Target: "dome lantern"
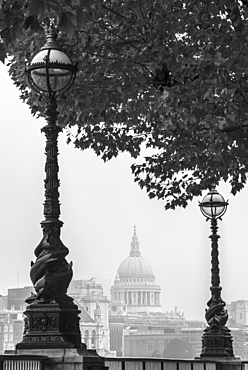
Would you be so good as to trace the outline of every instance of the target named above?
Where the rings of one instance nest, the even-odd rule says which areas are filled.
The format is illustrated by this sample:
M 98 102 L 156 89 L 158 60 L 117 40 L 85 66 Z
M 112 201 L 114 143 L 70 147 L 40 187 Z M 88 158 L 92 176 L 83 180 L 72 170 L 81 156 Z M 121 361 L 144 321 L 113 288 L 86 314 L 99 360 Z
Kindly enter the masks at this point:
M 152 268 L 149 262 L 143 257 L 141 255 L 139 248 L 139 243 L 138 238 L 136 232 L 136 226 L 134 226 L 134 233 L 132 238 L 130 255 L 121 263 L 118 269 L 118 274 L 120 278 L 120 279 L 129 278 L 136 278 L 155 279 L 154 273 Z

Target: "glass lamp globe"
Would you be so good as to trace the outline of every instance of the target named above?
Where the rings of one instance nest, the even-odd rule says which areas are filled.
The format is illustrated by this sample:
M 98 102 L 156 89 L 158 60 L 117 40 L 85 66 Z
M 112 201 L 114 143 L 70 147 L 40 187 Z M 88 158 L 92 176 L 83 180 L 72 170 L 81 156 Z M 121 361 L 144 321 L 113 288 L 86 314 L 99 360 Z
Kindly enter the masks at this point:
M 68 90 L 74 82 L 77 69 L 77 66 L 73 64 L 68 55 L 62 51 L 57 41 L 57 33 L 54 27 L 50 27 L 46 32 L 47 43 L 41 48 L 41 51 L 36 54 L 27 68 L 29 82 L 31 86 L 36 92 L 40 93 L 44 92 L 49 94 L 53 93 L 64 92 Z
M 223 216 L 226 211 L 228 203 L 229 202 L 226 202 L 222 195 L 219 194 L 216 189 L 211 189 L 208 194 L 204 197 L 201 203 L 199 203 L 200 209 L 203 214 L 207 219 L 212 218 L 210 219 L 214 218 L 217 219 Z

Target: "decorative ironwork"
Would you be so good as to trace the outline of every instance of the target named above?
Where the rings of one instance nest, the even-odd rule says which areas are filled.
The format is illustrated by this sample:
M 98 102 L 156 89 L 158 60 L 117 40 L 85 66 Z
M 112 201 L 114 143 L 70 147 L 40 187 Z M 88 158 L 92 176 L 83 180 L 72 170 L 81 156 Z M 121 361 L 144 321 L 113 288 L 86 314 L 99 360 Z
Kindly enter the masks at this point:
M 70 89 L 74 82 L 78 68 L 77 69 L 78 62 L 74 66 L 69 56 L 63 52 L 57 40 L 58 33 L 55 24 L 51 23 L 45 28 L 46 38 L 46 43 L 41 49 L 39 53 L 35 55 L 31 62 L 26 69 L 28 77 L 29 83 L 33 90 L 39 93 L 46 93 L 50 96 L 54 93 L 61 93 Z
M 41 131 L 45 134 L 46 140 L 45 152 L 46 156 L 45 171 L 45 188 L 44 219 L 41 223 L 43 234 L 42 239 L 34 251 L 36 258 L 35 262 L 31 262 L 30 275 L 35 291 L 26 301 L 28 305 L 25 313 L 23 341 L 17 344 L 16 349 L 39 348 L 82 348 L 81 337 L 79 326 L 79 311 L 72 298 L 67 295 L 67 290 L 73 275 L 72 264 L 65 261 L 69 251 L 60 238 L 60 233 L 63 223 L 59 218 L 60 214 L 59 191 L 60 182 L 58 176 L 59 169 L 58 162 L 58 135 L 62 130 L 57 124 L 58 111 L 56 98 L 59 93 L 70 88 L 74 80 L 77 67 L 73 66 L 70 59 L 60 48 L 56 40 L 57 34 L 54 29 L 47 33 L 47 43 L 33 59 L 27 70 L 31 85 L 36 91 L 45 93 L 48 98 L 45 113 L 47 124 Z M 64 62 L 62 64 L 53 62 L 61 57 Z M 42 61 L 37 65 L 36 60 Z
M 40 243 L 35 250 L 36 261 L 31 263 L 31 267 L 30 276 L 36 292 L 36 294 L 29 297 L 27 301 L 29 304 L 34 303 L 48 303 L 50 302 L 65 303 L 73 301 L 66 293 L 72 277 L 72 264 L 67 262 L 65 258 L 69 252 L 68 248 L 64 245 L 60 239 L 60 230 L 63 224 L 59 219 L 60 214 L 59 191 L 59 184 L 58 173 L 59 169 L 57 157 L 58 157 L 58 148 L 57 143 L 58 135 L 61 130 L 56 124 L 57 115 L 58 115 L 56 102 L 55 98 L 48 100 L 46 112 L 48 124 L 42 130 L 46 136 L 46 159 L 45 170 L 46 174 L 45 183 L 45 191 L 44 214 L 45 220 L 41 222 L 43 233 L 43 237 Z
M 45 312 L 44 315 L 40 317 L 33 317 L 32 320 L 33 321 L 32 325 L 34 329 L 39 329 L 45 332 L 46 331 L 50 329 L 54 330 L 57 326 L 57 319 L 55 316 L 51 316 L 49 317 Z
M 202 339 L 202 350 L 201 357 L 234 357 L 231 332 L 226 326 L 228 318 L 228 313 L 225 308 L 226 304 L 221 297 L 221 293 L 222 289 L 220 285 L 219 253 L 218 248 L 218 241 L 220 237 L 217 233 L 218 229 L 217 222 L 219 215 L 212 212 L 211 221 L 211 230 L 212 232 L 210 236 L 211 242 L 211 285 L 210 289 L 211 293 L 211 297 L 207 304 L 208 308 L 206 309 L 205 316 L 207 323 Z M 209 208 L 217 206 L 213 203 Z M 199 206 L 205 206 L 204 201 Z M 207 219 L 209 219 L 209 214 L 207 214 Z M 218 194 L 216 190 L 214 194 Z M 227 205 L 226 201 L 224 205 Z M 221 204 L 219 204 L 221 210 Z

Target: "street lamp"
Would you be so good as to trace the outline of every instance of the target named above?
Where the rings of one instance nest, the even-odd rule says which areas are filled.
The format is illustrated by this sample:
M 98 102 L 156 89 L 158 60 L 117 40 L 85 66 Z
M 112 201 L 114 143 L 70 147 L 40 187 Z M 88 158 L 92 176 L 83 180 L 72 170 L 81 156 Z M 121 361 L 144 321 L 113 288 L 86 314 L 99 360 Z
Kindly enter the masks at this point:
M 221 218 L 225 213 L 227 208 L 228 203 L 224 199 L 217 191 L 216 189 L 212 188 L 199 204 L 201 211 L 207 220 L 211 219 L 211 226 L 212 234 L 210 235 L 211 243 L 211 285 L 210 289 L 211 293 L 211 297 L 207 304 L 208 308 L 206 309 L 205 316 L 207 322 L 207 326 L 202 337 L 202 350 L 201 357 L 211 357 L 232 358 L 234 357 L 232 343 L 232 338 L 230 330 L 225 326 L 228 319 L 228 314 L 225 308 L 226 304 L 221 297 L 220 275 L 218 255 L 219 255 L 218 248 L 218 240 L 220 237 L 217 233 L 218 228 L 217 224 L 217 220 Z
M 59 219 L 60 213 L 58 168 L 58 135 L 62 130 L 57 124 L 58 113 L 57 108 L 57 96 L 70 89 L 75 79 L 77 68 L 72 62 L 68 55 L 63 52 L 57 41 L 57 31 L 54 25 L 50 24 L 46 30 L 46 43 L 27 67 L 27 73 L 30 86 L 37 92 L 47 97 L 45 113 L 47 124 L 41 131 L 45 133 L 46 139 L 45 190 L 44 219 L 41 223 L 43 238 L 35 250 L 36 261 L 31 263 L 30 275 L 35 291 L 26 301 L 28 305 L 25 313 L 23 341 L 17 345 L 17 349 L 36 348 L 81 348 L 81 337 L 79 327 L 79 311 L 72 298 L 67 295 L 67 290 L 72 278 L 72 265 L 67 262 L 65 258 L 69 252 L 60 239 L 60 230 L 63 224 Z

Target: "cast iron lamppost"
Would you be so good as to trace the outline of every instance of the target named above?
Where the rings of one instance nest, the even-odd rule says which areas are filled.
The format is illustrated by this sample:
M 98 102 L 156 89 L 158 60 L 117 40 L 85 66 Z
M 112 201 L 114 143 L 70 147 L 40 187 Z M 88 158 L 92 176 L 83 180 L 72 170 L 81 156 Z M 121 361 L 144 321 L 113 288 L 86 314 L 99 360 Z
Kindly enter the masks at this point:
M 228 203 L 224 199 L 215 189 L 211 189 L 199 204 L 201 211 L 207 220 L 211 219 L 211 226 L 212 234 L 210 235 L 211 243 L 211 285 L 210 289 L 211 293 L 211 297 L 207 304 L 208 308 L 206 310 L 205 317 L 207 322 L 207 326 L 202 337 L 202 350 L 201 357 L 209 357 L 232 358 L 234 357 L 232 343 L 232 338 L 230 330 L 225 326 L 228 319 L 228 314 L 225 308 L 226 304 L 221 297 L 220 275 L 218 254 L 219 256 L 218 247 L 218 240 L 220 237 L 217 233 L 218 228 L 217 224 L 217 220 L 221 218 L 225 213 L 227 208 Z
M 60 230 L 63 224 L 59 219 L 60 213 L 58 168 L 58 147 L 57 143 L 58 135 L 62 130 L 57 124 L 58 113 L 57 108 L 57 96 L 70 89 L 75 79 L 77 65 L 73 65 L 71 59 L 61 49 L 57 41 L 57 32 L 54 25 L 50 24 L 46 30 L 46 43 L 27 67 L 27 73 L 30 85 L 38 93 L 46 96 L 47 100 L 45 113 L 47 124 L 41 131 L 45 133 L 46 139 L 45 190 L 44 219 L 41 223 L 43 238 L 35 250 L 36 261 L 31 263 L 30 275 L 35 291 L 26 301 L 28 305 L 25 314 L 25 325 L 22 343 L 17 344 L 17 349 L 54 348 L 81 348 L 81 337 L 79 327 L 79 311 L 72 298 L 67 295 L 67 290 L 72 278 L 72 265 L 67 262 L 65 258 L 69 252 L 60 239 Z

